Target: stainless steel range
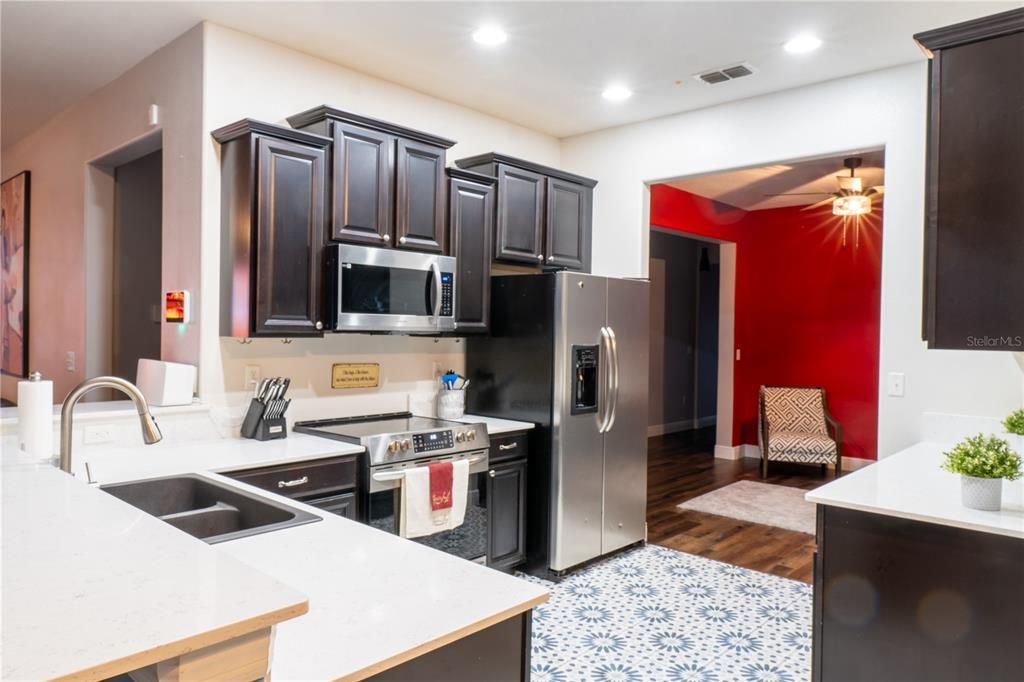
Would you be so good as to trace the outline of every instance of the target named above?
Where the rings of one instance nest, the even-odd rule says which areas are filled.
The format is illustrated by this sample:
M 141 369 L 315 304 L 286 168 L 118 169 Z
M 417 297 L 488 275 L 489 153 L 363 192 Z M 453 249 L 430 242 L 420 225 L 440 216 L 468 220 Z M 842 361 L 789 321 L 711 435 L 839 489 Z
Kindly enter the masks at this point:
M 401 510 L 401 489 L 405 468 L 425 465 L 437 461 L 469 460 L 470 475 L 465 522 L 453 530 L 415 539 L 415 541 L 464 558 L 485 563 L 487 550 L 487 515 L 486 478 L 488 474 L 489 440 L 485 424 L 468 424 L 414 415 L 407 412 L 338 419 L 330 419 L 296 422 L 294 426 L 295 431 L 361 445 L 367 449 L 368 480 L 366 505 L 369 525 L 398 535 Z

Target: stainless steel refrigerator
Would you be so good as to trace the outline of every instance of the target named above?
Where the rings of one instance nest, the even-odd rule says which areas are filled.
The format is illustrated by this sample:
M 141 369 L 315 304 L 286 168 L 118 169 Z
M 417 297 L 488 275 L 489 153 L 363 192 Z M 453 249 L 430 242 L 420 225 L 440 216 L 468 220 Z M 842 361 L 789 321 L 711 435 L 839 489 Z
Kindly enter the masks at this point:
M 649 288 L 647 282 L 565 272 L 497 277 L 492 279 L 491 328 L 489 336 L 467 339 L 467 370 L 472 382 L 467 402 L 469 411 L 535 422 L 538 427 L 531 433 L 527 489 L 527 571 L 536 574 L 558 575 L 587 562 L 644 540 L 646 525 L 646 459 L 648 376 Z

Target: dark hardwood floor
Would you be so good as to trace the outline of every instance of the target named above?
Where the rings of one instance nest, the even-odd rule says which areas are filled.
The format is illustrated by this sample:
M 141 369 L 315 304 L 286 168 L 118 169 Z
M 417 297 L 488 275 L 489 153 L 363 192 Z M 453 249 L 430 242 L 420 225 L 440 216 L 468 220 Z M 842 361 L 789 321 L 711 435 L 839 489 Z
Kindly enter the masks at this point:
M 815 541 L 812 535 L 705 513 L 676 509 L 677 504 L 737 481 L 745 479 L 761 481 L 758 459 L 725 460 L 713 458 L 714 428 L 649 438 L 648 448 L 648 542 L 791 579 L 811 582 Z M 831 479 L 831 472 L 826 478 L 817 467 L 773 462 L 766 482 L 811 490 Z

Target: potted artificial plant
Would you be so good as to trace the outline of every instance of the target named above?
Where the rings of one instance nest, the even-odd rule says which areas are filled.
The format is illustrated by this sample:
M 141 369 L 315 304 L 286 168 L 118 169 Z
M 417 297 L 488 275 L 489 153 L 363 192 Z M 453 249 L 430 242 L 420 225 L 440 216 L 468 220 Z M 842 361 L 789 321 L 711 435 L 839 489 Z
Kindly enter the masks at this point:
M 1014 437 L 1016 449 L 1019 454 L 1024 455 L 1024 407 L 1013 412 L 1004 419 L 1003 424 L 1006 431 Z
M 977 436 L 967 437 L 945 453 L 944 470 L 961 475 L 961 498 L 964 506 L 974 509 L 990 511 L 997 511 L 1001 508 L 1002 488 L 1002 479 L 1015 480 L 1021 477 L 1022 473 L 1021 457 L 1011 449 L 1007 441 L 997 437 L 978 434 Z

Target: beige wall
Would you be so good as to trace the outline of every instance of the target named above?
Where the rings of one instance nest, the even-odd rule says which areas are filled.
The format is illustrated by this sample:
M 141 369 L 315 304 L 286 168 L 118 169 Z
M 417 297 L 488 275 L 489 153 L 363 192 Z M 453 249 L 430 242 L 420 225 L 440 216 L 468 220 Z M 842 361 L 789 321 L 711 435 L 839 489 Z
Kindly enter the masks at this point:
M 204 28 L 203 204 L 203 326 L 200 385 L 202 398 L 218 405 L 229 418 L 236 418 L 248 397 L 242 380 L 246 364 L 259 365 L 264 375 L 287 375 L 293 379 L 291 392 L 298 401 L 289 412 L 291 419 L 353 414 L 410 406 L 417 411 L 432 409 L 433 367 L 461 369 L 464 365 L 462 345 L 454 340 L 353 335 L 329 335 L 323 340 L 297 340 L 287 346 L 276 340 L 256 340 L 248 345 L 217 337 L 217 294 L 219 263 L 220 205 L 219 146 L 207 135 L 211 130 L 244 117 L 285 124 L 285 117 L 323 103 L 444 136 L 459 141 L 449 152 L 449 164 L 461 157 L 488 151 L 499 151 L 558 166 L 560 147 L 557 139 L 423 94 L 218 25 L 206 24 Z M 381 362 L 382 388 L 340 392 L 329 387 L 329 373 L 332 362 Z
M 87 192 L 87 179 L 92 173 L 88 163 L 161 128 L 163 139 L 163 287 L 199 290 L 199 243 L 202 32 L 197 27 L 155 52 L 126 73 L 57 116 L 30 135 L 3 150 L 2 173 L 4 178 L 26 169 L 31 171 L 29 312 L 30 316 L 30 368 L 55 381 L 55 399 L 59 400 L 86 375 L 86 295 L 97 290 L 86 286 L 87 267 L 97 268 L 96 259 L 87 265 L 85 235 L 87 219 L 103 213 L 96 197 Z M 193 363 L 199 359 L 199 330 L 196 324 L 182 331 L 165 326 L 162 336 L 163 358 Z M 155 127 L 148 124 L 148 110 L 152 103 L 160 107 L 160 124 Z M 4 378 L 3 397 L 16 396 L 16 381 Z M 64 370 L 65 352 L 76 354 L 76 371 Z

